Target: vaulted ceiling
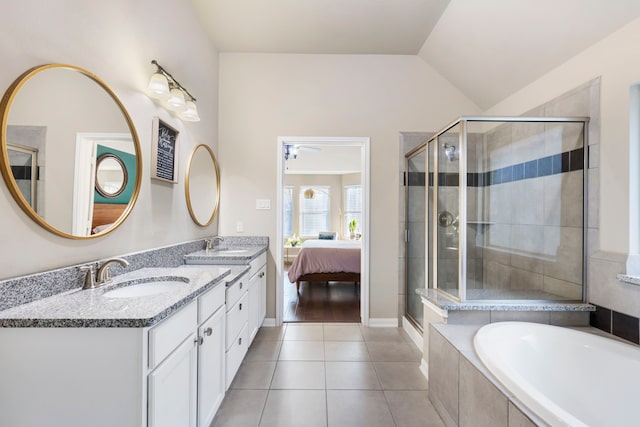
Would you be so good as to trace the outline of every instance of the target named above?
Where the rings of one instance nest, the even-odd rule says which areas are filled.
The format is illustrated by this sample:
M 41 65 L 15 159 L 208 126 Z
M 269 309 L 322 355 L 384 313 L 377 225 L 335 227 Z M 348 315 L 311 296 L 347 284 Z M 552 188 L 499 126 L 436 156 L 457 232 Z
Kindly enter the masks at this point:
M 481 108 L 488 108 L 618 29 L 640 15 L 640 1 L 635 0 L 192 0 L 197 12 L 220 52 L 290 53 L 313 54 L 404 54 L 419 55 Z

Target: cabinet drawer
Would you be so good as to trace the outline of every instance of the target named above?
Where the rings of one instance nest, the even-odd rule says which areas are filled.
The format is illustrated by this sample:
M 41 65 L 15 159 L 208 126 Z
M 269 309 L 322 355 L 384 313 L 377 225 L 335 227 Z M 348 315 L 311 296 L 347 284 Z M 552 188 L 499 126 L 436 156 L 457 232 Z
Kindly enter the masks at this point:
M 227 312 L 226 331 L 226 349 L 228 350 L 233 343 L 238 334 L 248 320 L 248 295 L 246 292 L 241 299 Z
M 226 308 L 228 312 L 246 292 L 248 288 L 248 282 L 249 276 L 245 273 L 232 285 L 226 288 Z
M 240 333 L 235 339 L 226 354 L 226 388 L 228 389 L 232 381 L 246 354 L 248 347 L 248 326 L 245 324 Z
M 198 324 L 203 322 L 221 306 L 225 303 L 225 290 L 224 281 L 223 281 L 198 298 Z
M 175 348 L 197 328 L 197 303 L 194 301 L 157 325 L 149 330 L 149 368 L 152 369 L 168 356 Z
M 248 273 L 249 278 L 256 274 L 261 267 L 266 264 L 266 251 L 259 256 L 250 262 L 250 269 Z

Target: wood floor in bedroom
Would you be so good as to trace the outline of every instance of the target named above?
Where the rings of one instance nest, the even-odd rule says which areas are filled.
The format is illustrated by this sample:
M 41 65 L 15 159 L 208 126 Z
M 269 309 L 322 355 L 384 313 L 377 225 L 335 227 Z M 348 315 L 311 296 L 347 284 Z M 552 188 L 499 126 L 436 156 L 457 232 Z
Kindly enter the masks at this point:
M 295 284 L 289 282 L 285 274 L 284 307 L 283 322 L 360 322 L 360 286 L 350 282 L 301 282 L 300 287 L 300 293 L 296 292 Z

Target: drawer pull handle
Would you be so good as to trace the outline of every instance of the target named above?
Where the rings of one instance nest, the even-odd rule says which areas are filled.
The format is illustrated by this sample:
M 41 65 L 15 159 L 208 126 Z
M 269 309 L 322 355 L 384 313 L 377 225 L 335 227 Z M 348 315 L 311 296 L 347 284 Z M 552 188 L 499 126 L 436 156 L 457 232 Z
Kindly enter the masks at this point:
M 242 309 L 242 303 L 240 303 L 239 306 L 239 311 L 243 310 Z
M 212 328 L 210 327 L 208 328 L 206 328 L 204 332 L 206 334 L 204 335 L 211 336 L 212 334 Z
M 239 337 L 238 344 L 241 345 L 242 343 L 242 337 Z
M 264 274 L 266 273 L 262 272 L 259 274 L 259 278 L 262 278 L 266 275 Z
M 240 282 L 239 287 L 239 289 L 242 289 L 243 288 L 243 284 L 244 283 Z
M 196 337 L 194 341 L 195 345 L 196 344 L 202 345 L 204 340 L 204 338 L 202 337 Z

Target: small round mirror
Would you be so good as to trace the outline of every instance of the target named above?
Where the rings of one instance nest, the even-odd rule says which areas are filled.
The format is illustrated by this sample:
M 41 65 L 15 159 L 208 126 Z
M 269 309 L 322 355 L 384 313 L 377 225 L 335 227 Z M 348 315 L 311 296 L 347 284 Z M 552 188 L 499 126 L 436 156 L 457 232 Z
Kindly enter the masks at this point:
M 192 219 L 198 225 L 204 227 L 210 225 L 213 221 L 218 209 L 220 193 L 220 181 L 218 165 L 214 154 L 209 146 L 202 144 L 195 147 L 190 156 L 186 171 L 185 190 L 187 206 Z
M 128 182 L 128 175 L 127 170 L 122 160 L 114 154 L 105 154 L 97 158 L 95 186 L 97 192 L 105 198 L 114 198 L 120 195 L 124 190 Z

